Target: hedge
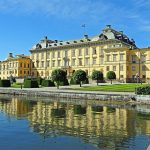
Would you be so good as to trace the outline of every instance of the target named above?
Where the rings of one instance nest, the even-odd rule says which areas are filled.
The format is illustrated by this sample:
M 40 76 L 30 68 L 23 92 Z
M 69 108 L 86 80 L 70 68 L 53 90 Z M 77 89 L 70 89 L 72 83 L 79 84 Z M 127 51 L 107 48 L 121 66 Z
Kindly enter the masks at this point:
M 0 80 L 0 87 L 11 87 L 11 85 L 10 80 Z
M 55 87 L 55 85 L 53 81 L 49 80 L 42 80 L 42 81 L 41 85 L 45 87 Z
M 141 95 L 150 95 L 150 86 L 142 86 L 144 87 L 140 87 L 136 88 L 136 94 Z
M 26 79 L 24 82 L 24 88 L 38 88 L 39 87 L 38 84 L 37 80 L 32 80 Z
M 60 82 L 60 86 L 64 86 L 69 85 L 68 79 L 66 79 L 62 82 Z

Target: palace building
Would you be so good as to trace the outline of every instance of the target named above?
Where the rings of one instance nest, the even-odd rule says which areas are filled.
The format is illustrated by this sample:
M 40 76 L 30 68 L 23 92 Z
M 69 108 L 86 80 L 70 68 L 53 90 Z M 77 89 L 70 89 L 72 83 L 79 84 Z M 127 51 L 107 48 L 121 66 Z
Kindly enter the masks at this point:
M 31 72 L 31 60 L 29 56 L 25 56 L 24 54 L 18 55 L 17 55 L 14 57 L 12 53 L 9 53 L 9 55 L 7 59 L 3 61 L 0 62 L 0 78 L 3 79 L 7 79 L 11 77 L 20 78 L 24 78 L 28 76 L 30 76 Z
M 91 76 L 93 69 L 102 71 L 105 78 L 108 71 L 114 71 L 116 74 L 117 80 L 121 80 L 125 82 L 132 82 L 136 77 L 140 77 L 144 81 L 148 78 L 150 78 L 150 48 L 139 49 L 136 45 L 134 40 L 129 38 L 121 31 L 117 31 L 113 29 L 110 25 L 107 25 L 100 34 L 94 37 L 90 38 L 86 34 L 84 38 L 78 40 L 66 41 L 50 40 L 46 37 L 37 44 L 30 50 L 31 54 L 31 58 L 33 62 L 32 75 L 36 77 L 39 76 L 43 77 L 47 77 L 51 76 L 52 69 L 60 68 L 66 70 L 68 77 L 72 76 L 73 72 L 79 69 L 86 71 L 87 75 Z

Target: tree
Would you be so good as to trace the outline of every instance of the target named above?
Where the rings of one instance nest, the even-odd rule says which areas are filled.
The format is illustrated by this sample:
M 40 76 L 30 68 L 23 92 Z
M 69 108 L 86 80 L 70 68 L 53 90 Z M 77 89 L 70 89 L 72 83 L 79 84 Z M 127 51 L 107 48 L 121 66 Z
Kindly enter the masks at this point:
M 107 79 L 111 80 L 111 84 L 112 84 L 112 80 L 116 79 L 116 75 L 114 71 L 111 71 L 107 72 Z
M 80 88 L 81 86 L 81 82 L 85 80 L 86 80 L 86 72 L 80 69 L 80 70 L 75 71 L 73 75 L 73 80 L 80 83 Z
M 56 69 L 52 71 L 52 76 L 51 76 L 53 81 L 56 82 L 57 89 L 59 89 L 60 82 L 62 82 L 67 78 L 66 75 L 67 75 L 65 71 L 60 69 Z
M 101 71 L 95 70 L 92 72 L 92 80 L 96 80 L 97 82 L 97 86 L 98 84 L 98 80 L 103 80 L 103 73 Z

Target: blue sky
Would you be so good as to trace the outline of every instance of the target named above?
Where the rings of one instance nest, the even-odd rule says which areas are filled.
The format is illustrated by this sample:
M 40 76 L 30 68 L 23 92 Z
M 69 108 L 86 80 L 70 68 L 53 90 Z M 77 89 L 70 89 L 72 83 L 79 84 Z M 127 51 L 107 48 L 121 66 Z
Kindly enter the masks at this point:
M 78 39 L 82 38 L 84 34 L 84 30 L 81 26 L 82 24 L 86 24 L 86 33 L 90 36 L 92 36 L 100 34 L 103 28 L 108 24 L 112 25 L 112 27 L 119 31 L 124 31 L 124 33 L 135 40 L 138 47 L 150 47 L 150 0 L 125 0 L 127 1 L 119 0 L 40 0 L 0 0 L 0 60 L 4 60 L 8 55 L 9 51 L 15 54 L 23 54 L 30 55 L 29 50 L 32 46 L 40 41 L 44 36 L 48 36 L 49 39 L 56 40 L 67 40 Z

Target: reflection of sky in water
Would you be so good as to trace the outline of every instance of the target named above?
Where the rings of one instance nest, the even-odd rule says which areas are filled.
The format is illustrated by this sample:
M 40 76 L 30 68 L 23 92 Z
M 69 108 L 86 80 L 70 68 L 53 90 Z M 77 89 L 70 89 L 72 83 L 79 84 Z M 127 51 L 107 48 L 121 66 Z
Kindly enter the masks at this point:
M 13 98 L 12 100 L 8 101 L 4 100 L 0 100 L 0 143 L 0 147 L 3 147 L 3 150 L 11 150 L 9 149 L 20 150 L 45 150 L 49 149 L 56 150 L 86 150 L 100 150 L 102 149 L 107 150 L 111 149 L 124 150 L 143 150 L 147 148 L 150 141 L 149 134 L 150 136 L 150 119 L 149 114 L 146 115 L 140 112 L 150 109 L 146 106 L 137 106 L 134 108 L 130 107 L 127 109 L 121 108 L 100 106 L 100 102 L 96 104 L 88 101 L 82 105 L 69 103 L 49 102 L 44 103 L 40 101 L 37 102 L 33 101 L 18 100 L 17 98 Z

